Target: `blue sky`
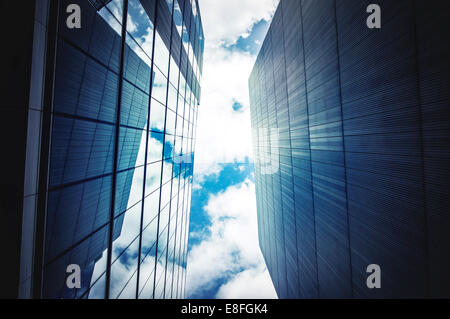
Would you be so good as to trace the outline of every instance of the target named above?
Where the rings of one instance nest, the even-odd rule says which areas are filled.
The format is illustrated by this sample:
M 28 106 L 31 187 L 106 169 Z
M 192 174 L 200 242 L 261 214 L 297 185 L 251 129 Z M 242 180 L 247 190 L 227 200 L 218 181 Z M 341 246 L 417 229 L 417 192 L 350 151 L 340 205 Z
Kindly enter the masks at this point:
M 249 162 L 245 163 L 239 163 L 222 164 L 220 174 L 208 175 L 202 183 L 200 184 L 201 188 L 194 189 L 192 193 L 192 200 L 190 226 L 190 232 L 194 235 L 190 239 L 190 248 L 194 245 L 198 245 L 201 239 L 198 235 L 208 231 L 208 226 L 211 226 L 211 221 L 208 217 L 207 213 L 203 210 L 204 206 L 207 205 L 209 197 L 212 195 L 217 195 L 222 192 L 226 191 L 229 186 L 241 184 L 248 179 L 253 182 L 253 164 Z
M 244 36 L 240 35 L 236 42 L 230 45 L 225 45 L 226 48 L 230 50 L 236 50 L 250 53 L 253 55 L 257 55 L 268 29 L 271 23 L 263 19 L 261 19 L 253 25 L 250 32 Z
M 187 298 L 277 298 L 274 288 L 259 249 L 251 135 L 250 111 L 248 97 L 248 79 L 261 44 L 269 26 L 271 18 L 278 1 L 274 0 L 199 0 L 205 33 L 204 71 L 202 82 L 202 98 L 199 111 L 194 172 L 194 188 L 192 193 L 189 248 L 187 275 Z
M 277 298 L 259 248 L 258 239 L 249 100 L 248 79 L 278 0 L 199 0 L 205 36 L 205 46 L 202 82 L 202 97 L 197 125 L 194 179 L 191 204 L 190 235 L 188 256 L 186 298 Z M 143 186 L 143 172 L 134 175 L 130 192 L 129 205 L 135 207 L 123 218 L 122 235 L 114 242 L 113 259 L 120 258 L 114 265 L 111 274 L 111 295 L 130 299 L 135 292 L 133 288 L 122 290 L 136 265 L 137 236 L 133 230 L 140 228 L 140 207 L 136 205 L 142 197 L 139 192 Z M 128 30 L 135 36 L 137 43 L 131 41 L 127 42 L 143 60 L 150 64 L 149 58 L 139 46 L 150 52 L 153 39 L 150 25 L 137 1 L 131 0 Z M 150 157 L 158 158 L 162 149 L 162 135 L 155 132 L 151 136 Z M 154 255 L 150 252 L 141 265 L 141 274 L 150 277 L 155 264 Z M 151 169 L 152 175 L 148 180 L 156 186 L 159 182 L 158 169 Z M 153 226 L 145 229 L 145 236 L 156 239 L 157 229 Z M 101 262 L 97 263 L 93 277 L 98 278 L 103 270 L 104 254 Z M 91 291 L 90 297 L 103 294 L 103 287 L 99 283 Z M 137 162 L 144 162 L 145 143 L 141 143 Z M 105 14 L 105 18 L 120 34 L 120 28 L 112 17 Z M 163 112 L 151 115 L 157 117 L 154 124 L 163 123 Z M 164 161 L 164 172 L 171 172 L 172 161 Z M 111 2 L 109 6 L 114 14 L 121 10 Z M 166 151 L 169 155 L 172 150 L 170 143 L 166 143 Z M 157 202 L 160 197 L 150 196 L 147 200 Z M 144 288 L 143 299 L 152 295 L 145 295 L 149 290 Z M 163 129 L 155 125 L 154 129 Z M 163 267 L 158 261 L 158 267 Z

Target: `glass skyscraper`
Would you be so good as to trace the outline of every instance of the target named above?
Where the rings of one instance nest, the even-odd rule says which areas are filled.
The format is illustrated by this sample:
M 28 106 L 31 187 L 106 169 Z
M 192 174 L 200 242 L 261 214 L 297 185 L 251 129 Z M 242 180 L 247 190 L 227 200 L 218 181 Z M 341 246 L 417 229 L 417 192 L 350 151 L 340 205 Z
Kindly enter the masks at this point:
M 183 298 L 185 294 L 186 264 L 196 124 L 199 105 L 204 43 L 202 24 L 197 0 L 100 0 L 56 1 L 36 0 L 31 10 L 34 15 L 31 75 L 29 79 L 28 118 L 25 157 L 22 218 L 21 223 L 18 298 Z M 68 287 L 69 265 L 79 265 L 81 285 L 74 288 Z M 73 11 L 68 9 L 70 4 L 77 4 L 80 14 L 80 28 L 70 28 Z
M 374 1 L 326 0 L 281 0 L 274 16 L 249 80 L 251 111 L 255 159 L 255 175 L 260 246 L 279 298 L 335 298 L 450 297 L 450 116 L 450 82 L 449 1 L 424 1 L 416 0 L 376 1 L 381 10 L 381 28 L 368 28 L 368 7 Z M 373 288 L 366 284 L 371 273 L 369 265 L 378 265 L 381 270 L 381 288 Z

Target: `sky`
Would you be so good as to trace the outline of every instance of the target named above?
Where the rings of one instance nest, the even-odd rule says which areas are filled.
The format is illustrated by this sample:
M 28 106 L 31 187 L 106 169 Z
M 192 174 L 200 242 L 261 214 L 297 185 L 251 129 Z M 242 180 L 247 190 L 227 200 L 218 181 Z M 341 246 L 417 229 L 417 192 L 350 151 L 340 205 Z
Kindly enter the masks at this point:
M 194 171 L 194 187 L 192 195 L 189 248 L 187 267 L 187 279 L 186 298 L 220 299 L 277 298 L 275 291 L 258 244 L 257 218 L 252 149 L 248 81 L 251 71 L 279 0 L 199 0 L 205 38 L 201 104 L 199 110 Z

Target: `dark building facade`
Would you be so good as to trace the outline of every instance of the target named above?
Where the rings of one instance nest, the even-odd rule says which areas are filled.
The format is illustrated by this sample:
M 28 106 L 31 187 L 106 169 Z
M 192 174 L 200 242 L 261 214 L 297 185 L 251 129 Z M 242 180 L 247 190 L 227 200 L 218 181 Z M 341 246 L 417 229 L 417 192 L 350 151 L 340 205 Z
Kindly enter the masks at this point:
M 54 1 L 38 0 L 26 8 L 32 22 L 29 29 L 24 29 L 30 40 L 28 56 L 23 62 L 31 65 L 22 73 L 28 75 L 19 83 L 10 84 L 12 92 L 22 87 L 26 97 L 23 102 L 5 106 L 5 110 L 17 115 L 18 120 L 28 122 L 22 128 L 26 132 L 23 140 L 21 158 L 14 168 L 23 173 L 23 179 L 1 181 L 5 189 L 15 185 L 14 199 L 2 198 L 2 218 L 14 214 L 20 218 L 7 220 L 9 227 L 19 229 L 16 249 L 9 249 L 10 256 L 17 256 L 8 268 L 18 272 L 1 294 L 10 297 L 31 298 L 183 298 L 185 293 L 186 265 L 196 123 L 199 104 L 204 42 L 202 24 L 197 0 L 164 0 Z M 72 288 L 67 285 L 69 264 L 79 266 L 81 286 Z M 81 28 L 70 28 L 68 22 L 73 12 L 67 8 L 76 3 L 81 14 Z M 13 199 L 23 203 L 12 207 Z M 8 71 L 15 72 L 13 65 Z
M 367 298 L 450 297 L 450 72 L 449 1 L 421 1 L 281 0 L 275 14 L 249 80 L 255 160 L 255 175 L 260 246 L 279 298 Z M 381 8 L 381 29 L 369 29 L 366 22 L 370 14 L 365 10 L 374 2 Z M 381 266 L 381 288 L 369 289 L 366 281 L 370 274 L 366 268 L 373 264 Z

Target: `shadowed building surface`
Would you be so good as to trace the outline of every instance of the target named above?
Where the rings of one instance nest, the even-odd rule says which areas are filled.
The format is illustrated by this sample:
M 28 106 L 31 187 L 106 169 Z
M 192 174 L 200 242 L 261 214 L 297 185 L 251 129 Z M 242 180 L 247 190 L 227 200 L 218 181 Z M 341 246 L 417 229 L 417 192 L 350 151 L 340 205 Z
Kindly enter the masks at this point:
M 254 147 L 259 236 L 260 245 L 279 298 L 343 298 L 450 297 L 450 172 L 448 168 L 450 144 L 449 92 L 450 86 L 449 1 L 378 1 L 382 14 L 382 29 L 369 29 L 366 24 L 368 1 L 332 0 L 281 0 L 249 80 Z M 377 263 L 381 268 L 381 289 L 368 289 L 366 267 Z
M 183 298 L 185 293 L 186 262 L 196 123 L 199 104 L 204 42 L 201 20 L 197 0 L 170 0 L 50 1 L 40 0 L 30 10 L 34 13 L 32 61 L 27 110 L 21 114 L 28 121 L 24 160 L 21 169 L 25 171 L 22 196 L 23 212 L 19 206 L 16 213 L 21 215 L 21 249 L 15 251 L 21 262 L 14 265 L 19 273 L 15 298 Z M 71 29 L 66 26 L 67 5 L 77 3 L 81 10 L 81 29 Z M 81 289 L 69 289 L 66 284 L 67 268 L 71 263 L 81 267 Z

